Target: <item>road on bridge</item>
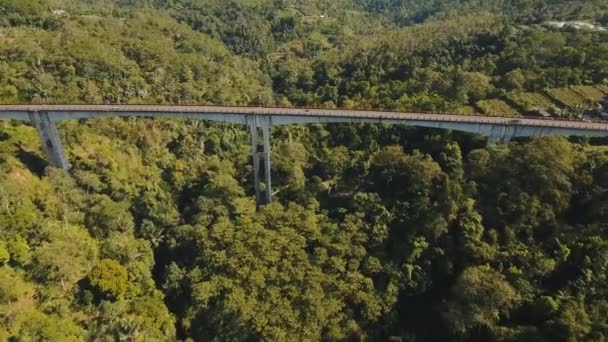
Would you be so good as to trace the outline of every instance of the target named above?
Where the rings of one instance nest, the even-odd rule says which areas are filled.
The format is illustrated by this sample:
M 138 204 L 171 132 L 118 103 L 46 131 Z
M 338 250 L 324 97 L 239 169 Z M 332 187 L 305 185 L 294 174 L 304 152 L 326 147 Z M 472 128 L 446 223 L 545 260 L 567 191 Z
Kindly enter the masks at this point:
M 508 117 L 465 115 L 440 113 L 397 112 L 361 110 L 324 109 L 257 107 L 219 106 L 184 106 L 162 105 L 0 105 L 0 115 L 11 113 L 14 117 L 20 114 L 27 120 L 27 113 L 34 112 L 48 112 L 52 117 L 54 113 L 63 113 L 62 119 L 69 119 L 72 112 L 75 119 L 83 117 L 75 113 L 108 114 L 122 115 L 153 116 L 157 114 L 230 114 L 262 116 L 268 115 L 321 117 L 328 118 L 386 120 L 398 120 L 471 123 L 502 125 L 527 126 L 589 130 L 608 131 L 608 122 L 592 122 L 580 120 L 549 119 L 530 117 Z
M 31 121 L 37 129 L 51 166 L 66 170 L 70 168 L 55 122 L 64 120 L 116 116 L 161 117 L 171 117 L 245 124 L 251 128 L 251 135 L 254 182 L 257 204 L 268 203 L 272 200 L 270 154 L 270 126 L 277 125 L 315 123 L 354 122 L 384 124 L 402 124 L 443 129 L 451 129 L 487 135 L 489 144 L 500 143 L 507 143 L 511 138 L 520 136 L 567 135 L 608 136 L 608 122 L 593 122 L 552 119 L 479 116 L 470 116 L 454 114 L 349 110 L 219 106 L 178 106 L 156 105 L 0 105 L 0 119 L 9 119 Z M 265 171 L 265 199 L 261 196 L 260 164 L 263 160 Z M 258 136 L 261 127 L 263 138 L 263 153 L 258 152 Z

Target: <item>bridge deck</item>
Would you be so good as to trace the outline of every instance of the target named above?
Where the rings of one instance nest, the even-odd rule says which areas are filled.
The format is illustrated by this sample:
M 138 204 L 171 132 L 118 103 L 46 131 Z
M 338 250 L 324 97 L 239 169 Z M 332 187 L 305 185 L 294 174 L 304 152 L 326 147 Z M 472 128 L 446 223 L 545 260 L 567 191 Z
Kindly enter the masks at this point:
M 63 148 L 60 135 L 54 121 L 115 116 L 168 117 L 236 123 L 250 126 L 251 134 L 254 184 L 257 204 L 270 203 L 272 196 L 271 186 L 270 135 L 270 126 L 278 125 L 315 123 L 352 122 L 390 124 L 399 124 L 444 129 L 450 129 L 480 134 L 488 136 L 488 144 L 507 143 L 512 137 L 561 135 L 608 136 L 608 123 L 531 118 L 515 118 L 480 116 L 472 116 L 432 113 L 396 112 L 318 109 L 215 106 L 170 106 L 148 105 L 0 105 L 0 119 L 12 119 L 32 122 L 39 132 L 42 144 L 47 154 L 50 165 L 66 170 L 71 168 Z M 266 194 L 263 200 L 260 189 L 260 163 L 264 161 Z M 264 157 L 260 158 L 258 150 L 258 128 L 262 128 L 264 144 Z
M 576 130 L 608 131 L 608 123 L 524 117 L 523 118 L 461 115 L 453 114 L 435 113 L 397 112 L 356 110 L 313 109 L 223 106 L 183 106 L 161 105 L 0 105 L 0 118 L 7 118 L 29 120 L 28 113 L 33 112 L 48 112 L 51 118 L 56 117 L 56 120 L 76 119 L 89 117 L 118 115 L 119 116 L 180 116 L 185 115 L 189 117 L 193 115 L 227 115 L 303 117 L 314 118 L 326 118 L 325 122 L 331 122 L 332 117 L 344 121 L 351 119 L 368 119 L 380 122 L 384 120 L 395 121 L 415 121 L 500 125 L 557 128 L 562 128 Z

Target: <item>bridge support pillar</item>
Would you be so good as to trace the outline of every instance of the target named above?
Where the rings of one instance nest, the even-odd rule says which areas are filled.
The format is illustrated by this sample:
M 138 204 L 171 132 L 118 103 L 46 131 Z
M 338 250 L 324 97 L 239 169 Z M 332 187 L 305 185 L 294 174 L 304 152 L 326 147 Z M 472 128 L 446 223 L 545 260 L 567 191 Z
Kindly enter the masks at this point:
M 272 192 L 271 169 L 271 157 L 270 134 L 270 124 L 269 120 L 265 120 L 262 127 L 263 141 L 263 147 L 264 145 L 263 155 L 265 170 L 265 180 L 266 204 L 271 203 L 272 199 Z
M 256 200 L 256 203 L 258 207 L 263 204 L 271 203 L 272 199 L 271 166 L 270 128 L 270 120 L 266 118 L 262 118 L 263 121 L 259 122 L 259 118 L 254 116 L 250 124 L 253 164 L 254 184 Z M 265 193 L 263 198 L 262 196 L 260 186 L 261 185 L 260 174 L 260 162 L 262 159 L 264 163 Z M 259 136 L 258 127 L 261 127 L 262 131 L 263 147 L 263 152 L 259 152 Z
M 256 205 L 259 209 L 261 202 L 260 179 L 260 162 L 258 148 L 259 148 L 258 139 L 258 132 L 256 119 L 254 116 L 253 121 L 250 125 L 251 142 L 252 148 L 253 171 L 254 179 L 254 184 L 256 201 Z
M 29 115 L 31 121 L 38 131 L 40 137 L 50 165 L 56 168 L 59 168 L 68 171 L 70 167 L 57 129 L 54 123 L 47 112 L 30 112 Z
M 507 144 L 510 142 L 511 138 L 511 136 L 502 136 L 490 135 L 489 137 L 488 135 L 487 146 L 488 148 L 497 144 Z
M 498 144 L 508 144 L 512 138 L 512 137 L 517 136 L 517 131 L 518 127 L 510 125 L 501 125 L 499 126 L 495 126 L 490 129 L 488 133 L 488 137 L 487 144 L 488 147 Z

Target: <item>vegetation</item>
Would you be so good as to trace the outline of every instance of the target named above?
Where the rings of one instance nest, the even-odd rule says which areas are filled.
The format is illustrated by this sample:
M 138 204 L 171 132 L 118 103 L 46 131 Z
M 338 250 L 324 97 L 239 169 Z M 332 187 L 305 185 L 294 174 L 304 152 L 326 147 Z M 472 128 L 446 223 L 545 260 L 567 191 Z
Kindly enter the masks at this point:
M 519 92 L 517 93 L 513 93 L 508 95 L 509 102 L 513 104 L 513 106 L 522 112 L 527 113 L 536 109 L 544 110 L 546 111 L 552 108 L 557 105 L 545 96 L 541 94 L 526 92 Z
M 592 86 L 577 86 L 573 88 L 583 96 L 591 101 L 595 102 L 599 102 L 603 100 L 606 96 L 606 95 L 602 90 Z
M 514 117 L 521 116 L 518 111 L 514 109 L 505 102 L 497 99 L 491 100 L 483 100 L 476 103 L 476 107 L 483 113 L 489 116 L 495 116 Z
M 277 200 L 255 211 L 248 130 L 238 126 L 174 120 L 111 119 L 63 122 L 59 127 L 73 169 L 68 173 L 48 167 L 38 136 L 33 127 L 12 122 L 0 122 L 0 340 L 71 341 L 339 340 L 462 341 L 602 341 L 607 339 L 608 283 L 608 151 L 605 140 L 538 138 L 487 148 L 482 137 L 452 132 L 377 125 L 315 125 L 272 128 L 273 174 Z M 539 94 L 552 93 L 563 107 L 579 105 L 565 101 L 575 94 L 587 105 L 599 100 L 608 85 L 608 34 L 602 31 L 548 30 L 541 22 L 553 19 L 585 19 L 607 24 L 608 5 L 600 1 L 426 1 L 342 0 L 338 1 L 92 0 L 0 0 L 0 103 L 197 103 L 403 109 L 476 112 L 517 114 L 520 110 L 553 102 Z
M 590 101 L 574 89 L 564 88 L 559 88 L 555 89 L 548 89 L 546 93 L 556 101 L 568 107 L 573 108 L 578 108 L 587 107 L 591 105 Z

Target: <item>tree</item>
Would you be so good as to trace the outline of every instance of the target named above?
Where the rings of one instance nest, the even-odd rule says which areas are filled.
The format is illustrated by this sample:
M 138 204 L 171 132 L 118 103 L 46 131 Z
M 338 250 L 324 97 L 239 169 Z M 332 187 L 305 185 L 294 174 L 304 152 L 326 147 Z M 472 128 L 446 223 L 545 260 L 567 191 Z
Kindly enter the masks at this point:
M 305 169 L 307 165 L 308 154 L 305 148 L 301 143 L 293 142 L 285 142 L 275 148 L 273 152 L 272 166 L 273 168 L 274 174 L 285 180 L 286 191 L 290 193 L 297 193 L 303 190 L 306 182 L 305 173 Z
M 474 154 L 478 168 L 475 172 L 482 170 L 482 176 L 474 178 L 480 184 L 478 205 L 488 227 L 497 228 L 507 226 L 523 234 L 531 234 L 534 229 L 545 223 L 552 223 L 568 205 L 572 194 L 572 180 L 576 155 L 571 146 L 562 138 L 549 137 L 532 140 L 529 144 L 515 144 L 507 149 L 491 149 L 489 159 L 481 153 Z M 523 173 L 527 177 L 520 177 Z M 487 163 L 485 166 L 479 163 Z
M 30 248 L 25 239 L 18 234 L 16 237 L 9 241 L 8 246 L 11 256 L 11 261 L 17 265 L 22 267 L 26 265 L 31 261 L 31 257 Z
M 0 341 L 62 340 L 273 340 L 434 341 L 605 340 L 608 308 L 608 154 L 602 139 L 518 139 L 509 144 L 485 148 L 483 139 L 472 134 L 395 125 L 345 124 L 275 126 L 272 132 L 274 203 L 256 208 L 253 198 L 250 134 L 243 126 L 185 120 L 112 118 L 61 122 L 60 132 L 73 169 L 68 173 L 48 167 L 34 126 L 0 121 L 0 276 Z M 574 112 L 583 96 L 601 100 L 608 84 L 607 32 L 553 28 L 546 20 L 606 20 L 606 1 L 488 0 L 340 0 L 326 1 L 264 0 L 85 0 L 0 0 L 0 103 L 214 104 L 341 107 L 347 110 L 455 111 L 473 115 L 476 109 L 550 107 L 552 102 L 564 99 L 564 112 Z
M 10 255 L 6 244 L 4 241 L 0 240 L 0 266 L 1 266 L 7 263 L 10 259 Z
M 17 102 L 18 94 L 19 93 L 17 88 L 11 85 L 4 85 L 0 86 L 0 101 L 3 103 L 12 103 Z
M 173 317 L 166 307 L 161 299 L 153 297 L 141 297 L 130 300 L 121 300 L 114 302 L 103 301 L 99 309 L 98 314 L 93 320 L 89 334 L 89 338 L 96 340 L 171 340 L 175 338 L 175 329 Z
M 18 338 L 22 340 L 45 341 L 58 341 L 75 342 L 80 341 L 84 338 L 84 333 L 82 328 L 75 324 L 72 320 L 58 317 L 54 315 L 47 315 L 40 312 L 33 312 L 27 317 L 28 321 L 28 324 L 23 326 L 19 332 Z
M 463 74 L 462 78 L 463 77 L 467 91 L 467 95 L 472 104 L 473 103 L 486 98 L 491 91 L 493 87 L 491 84 L 491 78 L 484 74 L 477 72 L 469 72 Z
M 286 207 L 277 204 L 267 205 L 259 215 L 255 215 L 253 202 L 248 200 L 240 204 L 236 220 L 232 221 L 224 217 L 208 228 L 198 227 L 199 258 L 187 277 L 192 283 L 185 324 L 197 338 L 212 338 L 220 335 L 224 338 L 241 338 L 245 337 L 275 339 L 307 338 L 314 339 L 328 334 L 336 338 L 345 338 L 350 330 L 349 321 L 363 316 L 367 320 L 376 320 L 387 303 L 396 298 L 378 292 L 370 279 L 357 271 L 365 254 L 363 246 L 369 238 L 363 229 L 363 223 L 355 217 L 349 218 L 340 226 L 330 223 L 312 210 L 293 204 Z M 352 315 L 342 309 L 348 306 L 358 313 Z
M 576 341 L 586 339 L 592 330 L 592 322 L 589 315 L 586 311 L 584 303 L 580 300 L 573 299 L 575 300 L 568 300 L 560 306 L 560 313 L 557 319 L 550 321 L 549 326 L 554 330 L 550 332 L 555 338 L 559 338 L 568 341 Z
M 450 297 L 443 316 L 450 328 L 451 332 L 457 335 L 465 334 L 475 328 L 484 328 L 491 329 L 498 320 L 509 315 L 512 309 L 517 305 L 519 298 L 517 293 L 506 280 L 504 276 L 486 265 L 467 268 L 463 271 L 452 288 Z
M 502 81 L 504 86 L 508 90 L 522 90 L 524 87 L 526 82 L 526 78 L 524 74 L 521 69 L 515 69 L 505 74 Z
M 122 202 L 118 203 L 113 201 L 108 197 L 104 195 L 100 195 L 90 209 L 88 214 L 85 218 L 86 225 L 93 235 L 97 237 L 103 237 L 115 232 L 133 232 L 134 228 L 133 218 L 129 210 L 130 204 L 127 202 Z
M 20 328 L 28 323 L 27 317 L 27 313 L 34 309 L 36 303 L 34 297 L 36 291 L 33 284 L 24 280 L 21 273 L 8 267 L 0 267 L 0 339 L 7 340 L 18 335 Z
M 155 263 L 153 251 L 150 241 L 141 239 L 135 239 L 132 235 L 126 234 L 114 233 L 104 240 L 101 246 L 101 257 L 103 258 L 116 260 L 127 269 L 129 281 L 126 295 L 124 296 L 128 298 L 145 295 L 149 295 L 155 291 L 157 286 L 153 278 L 151 273 Z
M 85 229 L 73 226 L 62 228 L 55 226 L 47 227 L 47 232 L 49 239 L 45 241 L 33 251 L 35 273 L 38 278 L 59 283 L 64 292 L 68 292 L 75 284 L 79 280 L 83 278 L 93 266 L 96 260 L 98 253 L 98 248 L 96 242 L 88 233 Z
M 23 279 L 22 275 L 10 268 L 6 267 L 0 267 L 0 305 L 4 305 L 13 303 L 17 301 L 31 299 L 35 292 L 34 287 Z
M 88 277 L 91 286 L 100 294 L 102 298 L 106 298 L 114 300 L 119 300 L 123 298 L 127 290 L 129 280 L 127 271 L 118 261 L 110 259 L 102 259 L 92 269 Z

